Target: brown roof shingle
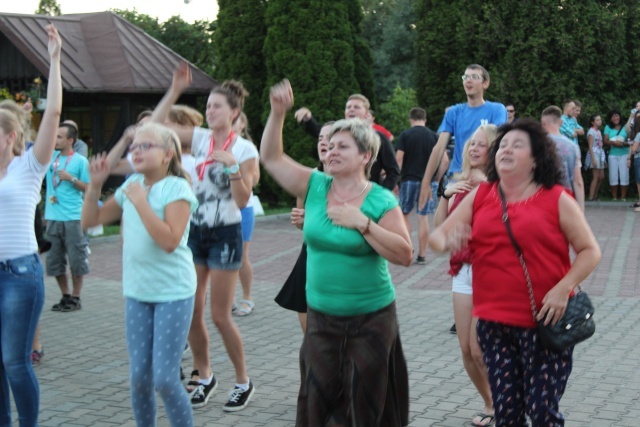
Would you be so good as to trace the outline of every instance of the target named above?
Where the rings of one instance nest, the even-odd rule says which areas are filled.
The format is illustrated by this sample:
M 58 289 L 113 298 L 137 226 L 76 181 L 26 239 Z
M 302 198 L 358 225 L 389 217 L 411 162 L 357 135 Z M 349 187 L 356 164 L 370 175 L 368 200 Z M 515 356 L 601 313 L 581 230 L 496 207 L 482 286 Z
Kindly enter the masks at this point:
M 170 86 L 174 67 L 183 58 L 126 20 L 111 12 L 51 16 L 0 13 L 0 30 L 16 47 L 40 72 L 44 76 L 48 75 L 48 58 L 46 33 L 44 27 L 49 23 L 53 23 L 61 34 L 63 45 L 61 61 L 63 88 L 71 92 L 150 93 L 163 93 Z M 186 93 L 207 93 L 218 83 L 191 63 L 193 83 Z

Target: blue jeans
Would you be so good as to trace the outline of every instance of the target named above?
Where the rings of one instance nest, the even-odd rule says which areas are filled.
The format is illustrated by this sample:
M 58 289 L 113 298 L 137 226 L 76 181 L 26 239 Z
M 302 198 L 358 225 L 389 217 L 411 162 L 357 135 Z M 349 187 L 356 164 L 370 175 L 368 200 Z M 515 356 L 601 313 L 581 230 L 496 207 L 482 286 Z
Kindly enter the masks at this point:
M 30 359 L 35 332 L 44 303 L 44 293 L 43 268 L 38 254 L 33 254 L 10 260 L 0 261 L 0 354 L 2 362 L 0 366 L 0 427 L 11 427 L 10 389 L 14 397 L 21 427 L 36 427 L 39 408 L 39 386 Z
M 161 395 L 170 424 L 174 427 L 193 427 L 193 417 L 191 404 L 187 393 L 180 379 L 180 364 L 192 318 L 194 305 L 194 296 L 183 300 L 158 303 L 144 302 L 126 297 L 125 332 L 130 361 L 131 400 L 135 419 L 138 426 L 152 427 L 156 425 L 156 416 L 157 408 L 154 388 Z

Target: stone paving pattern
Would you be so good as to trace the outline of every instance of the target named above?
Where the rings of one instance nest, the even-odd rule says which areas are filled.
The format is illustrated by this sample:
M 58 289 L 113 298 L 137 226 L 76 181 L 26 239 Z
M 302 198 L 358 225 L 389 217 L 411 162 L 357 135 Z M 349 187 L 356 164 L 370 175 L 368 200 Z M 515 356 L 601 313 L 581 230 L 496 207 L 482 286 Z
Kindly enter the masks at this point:
M 61 296 L 53 278 L 46 279 L 46 302 L 41 321 L 45 357 L 36 370 L 41 386 L 40 426 L 135 426 L 129 400 L 128 361 L 125 343 L 121 286 L 121 257 L 119 237 L 92 240 L 91 273 L 85 280 L 81 311 L 70 313 L 51 312 L 50 308 Z M 593 338 L 577 347 L 574 354 L 574 368 L 561 407 L 567 418 L 566 426 L 640 426 L 640 287 L 639 283 L 640 217 L 626 206 L 600 204 L 587 207 L 587 217 L 602 248 L 603 258 L 597 269 L 583 284 L 595 301 L 597 330 Z M 302 337 L 296 314 L 280 308 L 273 300 L 296 260 L 302 240 L 301 232 L 291 226 L 285 215 L 257 223 L 251 250 L 255 270 L 254 297 L 256 309 L 249 317 L 236 319 L 243 335 L 249 374 L 257 389 L 249 406 L 241 412 L 229 414 L 221 410 L 234 380 L 232 367 L 209 317 L 213 370 L 221 385 L 205 407 L 194 411 L 197 426 L 260 426 L 281 427 L 294 425 L 299 378 L 298 353 Z M 447 332 L 453 320 L 449 278 L 446 273 L 449 258 L 428 253 L 426 266 L 390 267 L 397 290 L 397 302 L 402 341 L 410 370 L 411 426 L 465 426 L 483 404 L 463 370 L 457 338 Z M 158 426 L 169 426 L 160 398 Z M 190 372 L 192 359 L 189 352 L 183 361 L 185 372 Z

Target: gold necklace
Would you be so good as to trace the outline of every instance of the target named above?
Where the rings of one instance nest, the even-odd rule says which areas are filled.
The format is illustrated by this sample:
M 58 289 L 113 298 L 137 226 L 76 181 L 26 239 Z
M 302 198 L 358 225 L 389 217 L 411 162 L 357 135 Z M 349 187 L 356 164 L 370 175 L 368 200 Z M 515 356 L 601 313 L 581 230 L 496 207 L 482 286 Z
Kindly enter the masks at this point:
M 369 186 L 369 182 L 367 181 L 365 185 L 358 195 L 355 196 L 346 200 L 343 199 L 338 195 L 333 186 L 333 182 L 330 188 L 332 194 L 335 200 L 341 203 L 347 203 L 356 199 L 360 197 L 365 191 L 368 187 Z

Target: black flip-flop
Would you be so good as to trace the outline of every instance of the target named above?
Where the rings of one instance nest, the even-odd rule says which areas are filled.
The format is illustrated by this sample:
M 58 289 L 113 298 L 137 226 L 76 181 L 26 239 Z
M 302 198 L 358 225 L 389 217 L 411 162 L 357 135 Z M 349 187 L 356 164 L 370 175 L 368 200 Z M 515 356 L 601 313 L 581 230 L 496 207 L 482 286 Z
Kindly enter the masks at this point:
M 494 426 L 495 424 L 495 417 L 494 415 L 490 415 L 483 413 L 479 412 L 475 414 L 474 415 L 472 419 L 472 420 L 469 424 L 470 426 L 479 427 Z M 479 423 L 477 423 L 473 421 L 476 417 L 480 417 Z

